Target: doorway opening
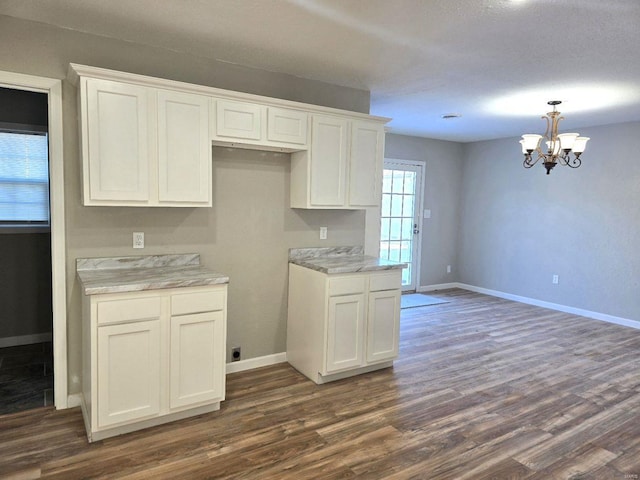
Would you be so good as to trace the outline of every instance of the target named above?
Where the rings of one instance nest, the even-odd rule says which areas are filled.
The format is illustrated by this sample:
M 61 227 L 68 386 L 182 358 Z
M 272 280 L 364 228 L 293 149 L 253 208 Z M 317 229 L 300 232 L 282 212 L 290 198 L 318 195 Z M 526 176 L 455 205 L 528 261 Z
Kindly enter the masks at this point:
M 401 160 L 384 159 L 381 217 L 380 258 L 407 263 L 409 266 L 402 272 L 402 288 L 403 292 L 416 290 L 419 275 L 421 234 L 421 220 L 423 180 L 423 165 L 419 163 Z
M 54 404 L 52 279 L 49 191 L 48 95 L 44 93 L 0 87 L 0 262 L 4 268 L 0 282 L 0 414 L 12 413 Z
M 46 95 L 47 101 L 48 133 L 48 142 L 49 179 L 47 196 L 49 200 L 50 216 L 49 222 L 50 236 L 49 250 L 50 260 L 47 271 L 51 273 L 51 301 L 46 303 L 52 312 L 52 343 L 54 380 L 53 401 L 56 408 L 63 409 L 69 407 L 67 361 L 66 280 L 65 267 L 66 269 L 64 204 L 63 144 L 62 123 L 62 82 L 58 79 L 0 71 L 0 87 L 25 92 L 36 92 Z

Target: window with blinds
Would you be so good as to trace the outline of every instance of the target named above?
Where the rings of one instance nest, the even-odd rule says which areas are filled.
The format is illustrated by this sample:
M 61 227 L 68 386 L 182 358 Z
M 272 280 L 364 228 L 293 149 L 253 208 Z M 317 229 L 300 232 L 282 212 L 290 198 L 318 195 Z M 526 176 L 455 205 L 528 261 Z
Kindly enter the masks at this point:
M 0 130 L 0 226 L 49 226 L 49 177 L 48 154 L 48 137 L 46 132 L 28 131 L 16 131 Z

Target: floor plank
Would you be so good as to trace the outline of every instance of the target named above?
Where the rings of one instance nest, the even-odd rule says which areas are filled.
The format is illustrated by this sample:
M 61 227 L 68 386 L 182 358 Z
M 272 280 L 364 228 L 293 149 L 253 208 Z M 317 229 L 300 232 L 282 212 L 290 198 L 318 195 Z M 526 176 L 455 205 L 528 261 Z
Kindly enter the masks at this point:
M 78 408 L 58 412 L 49 407 L 0 417 L 0 478 L 91 479 L 348 479 L 529 479 L 640 479 L 640 331 L 458 289 L 433 293 L 448 303 L 402 310 L 401 353 L 393 368 L 317 386 L 285 363 L 227 376 L 227 399 L 218 412 L 88 444 Z

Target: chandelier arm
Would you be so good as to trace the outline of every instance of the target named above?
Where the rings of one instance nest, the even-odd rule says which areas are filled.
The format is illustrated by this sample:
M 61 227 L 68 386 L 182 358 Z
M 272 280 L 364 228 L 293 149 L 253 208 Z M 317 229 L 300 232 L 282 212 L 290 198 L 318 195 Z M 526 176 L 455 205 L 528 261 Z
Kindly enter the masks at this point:
M 525 154 L 525 157 L 523 162 L 523 166 L 526 168 L 530 168 L 536 164 L 540 158 L 539 154 L 534 160 L 531 154 Z
M 570 167 L 571 168 L 576 168 L 580 167 L 582 163 L 581 159 L 577 156 L 573 158 L 568 157 L 566 162 L 565 165 Z

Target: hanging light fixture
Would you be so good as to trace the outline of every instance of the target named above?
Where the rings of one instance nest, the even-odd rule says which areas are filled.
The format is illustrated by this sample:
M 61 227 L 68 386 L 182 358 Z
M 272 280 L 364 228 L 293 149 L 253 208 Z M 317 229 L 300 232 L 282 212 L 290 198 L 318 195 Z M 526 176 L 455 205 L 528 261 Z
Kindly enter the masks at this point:
M 522 135 L 520 142 L 524 156 L 523 167 L 530 168 L 541 160 L 548 174 L 558 163 L 573 168 L 578 168 L 582 163 L 579 157 L 584 151 L 589 137 L 580 137 L 578 133 L 568 133 L 558 134 L 558 125 L 560 121 L 564 119 L 555 107 L 563 102 L 555 100 L 547 103 L 553 107 L 553 112 L 548 112 L 546 116 L 540 117 L 547 120 L 547 128 L 544 136 L 535 134 L 528 134 Z M 541 148 L 543 138 L 546 152 Z M 573 158 L 569 155 L 573 152 Z

